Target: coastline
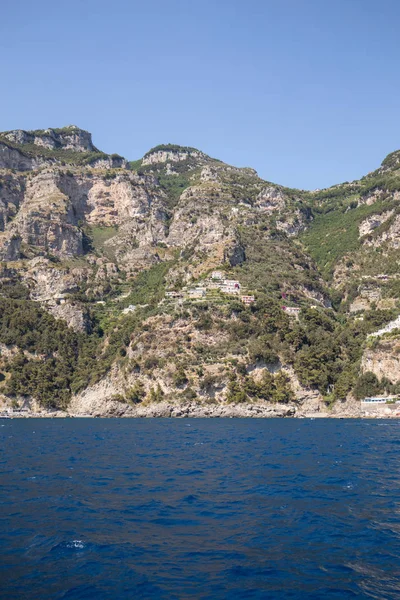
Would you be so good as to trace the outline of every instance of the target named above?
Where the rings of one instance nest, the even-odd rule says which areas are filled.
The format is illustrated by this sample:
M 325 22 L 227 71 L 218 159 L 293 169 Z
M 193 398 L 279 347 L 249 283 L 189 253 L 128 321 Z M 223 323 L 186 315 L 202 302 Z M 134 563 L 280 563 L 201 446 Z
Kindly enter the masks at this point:
M 138 405 L 131 405 L 108 401 L 104 404 L 100 401 L 97 407 L 91 407 L 90 412 L 68 410 L 64 411 L 60 410 L 42 409 L 36 406 L 26 406 L 18 410 L 8 407 L 0 411 L 0 419 L 17 418 L 313 418 L 334 418 L 338 419 L 353 418 L 363 419 L 380 418 L 399 418 L 400 416 L 394 409 L 388 407 L 367 411 L 362 409 L 360 403 L 346 402 L 333 406 L 330 410 L 328 407 L 319 405 L 307 406 L 295 404 L 280 405 L 274 404 L 249 404 L 245 405 L 180 403 L 166 402 Z

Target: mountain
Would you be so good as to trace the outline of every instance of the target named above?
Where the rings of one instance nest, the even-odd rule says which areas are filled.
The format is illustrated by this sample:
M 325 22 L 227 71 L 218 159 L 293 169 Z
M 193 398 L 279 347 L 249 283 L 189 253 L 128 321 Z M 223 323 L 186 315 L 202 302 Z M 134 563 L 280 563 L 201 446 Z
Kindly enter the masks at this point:
M 373 381 L 377 391 L 397 391 L 397 372 L 379 369 L 369 335 L 399 315 L 398 301 L 400 152 L 391 153 L 377 170 L 360 180 L 312 192 L 286 188 L 261 179 L 253 169 L 232 167 L 194 148 L 165 144 L 150 149 L 141 160 L 129 161 L 116 154 L 108 155 L 94 147 L 91 134 L 73 125 L 59 129 L 0 133 L 0 390 L 3 404 L 102 414 L 206 413 L 301 415 L 316 411 L 334 414 L 357 410 L 367 382 Z

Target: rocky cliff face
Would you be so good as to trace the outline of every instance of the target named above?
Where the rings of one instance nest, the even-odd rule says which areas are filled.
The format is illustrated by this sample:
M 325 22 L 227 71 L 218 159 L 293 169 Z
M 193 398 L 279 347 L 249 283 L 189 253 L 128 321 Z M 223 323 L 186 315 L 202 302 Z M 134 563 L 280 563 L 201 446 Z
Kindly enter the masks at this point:
M 383 378 L 390 380 L 394 385 L 400 381 L 400 340 L 399 335 L 388 339 L 384 338 L 376 343 L 375 346 L 367 348 L 363 355 L 361 367 L 364 372 L 371 372 L 375 374 L 380 381 Z
M 167 149 L 155 149 L 145 155 L 142 161 L 142 166 L 156 165 L 156 164 L 172 162 L 172 163 L 179 162 L 183 162 L 189 159 L 195 160 L 203 160 L 207 158 L 206 154 L 194 149 L 182 149 L 184 148 L 171 149 L 165 148 Z
M 33 131 L 15 130 L 3 133 L 4 138 L 19 145 L 35 144 L 34 145 L 52 150 L 61 148 L 67 150 L 72 150 L 76 152 L 90 152 L 97 151 L 92 142 L 92 137 L 90 133 L 80 129 L 75 124 L 61 129 L 51 129 Z
M 217 403 L 211 411 L 223 415 L 228 397 L 234 404 L 265 396 L 258 373 L 272 372 L 264 377 L 278 406 L 267 408 L 270 414 L 301 414 L 328 410 L 321 394 L 329 395 L 340 370 L 354 371 L 355 351 L 341 347 L 346 334 L 336 337 L 332 354 L 319 351 L 319 335 L 327 342 L 343 326 L 329 298 L 328 287 L 321 274 L 328 278 L 343 300 L 340 318 L 356 331 L 359 314 L 378 308 L 392 313 L 396 311 L 399 217 L 396 156 L 364 180 L 313 193 L 288 189 L 262 180 L 253 169 L 228 166 L 196 149 L 168 144 L 151 149 L 140 162 L 130 163 L 120 156 L 103 154 L 93 144 L 91 134 L 74 126 L 34 131 L 15 130 L 0 134 L 0 297 L 27 304 L 28 311 L 37 306 L 76 333 L 76 358 L 64 357 L 61 362 L 67 373 L 63 391 L 86 411 L 84 388 L 92 385 L 103 397 L 105 411 L 138 412 L 128 403 L 157 402 L 186 402 L 189 413 L 196 404 Z M 51 369 L 64 350 L 34 351 L 34 342 L 23 340 L 22 354 L 36 367 L 41 361 Z M 365 353 L 361 368 L 381 375 L 397 369 L 393 356 L 378 363 L 375 355 Z M 320 365 L 329 360 L 336 361 L 331 373 L 319 374 Z M 241 296 L 258 300 L 257 308 L 242 308 Z M 0 366 L 6 373 L 0 392 L 13 376 L 0 356 Z M 235 373 L 243 388 L 237 390 L 232 383 Z M 97 373 L 93 384 L 91 370 Z
M 31 131 L 17 130 L 0 133 L 0 169 L 9 169 L 21 171 L 37 170 L 44 166 L 48 166 L 69 164 L 73 166 L 80 165 L 90 165 L 91 169 L 128 168 L 128 163 L 124 158 L 118 155 L 108 155 L 100 151 L 93 145 L 91 134 L 72 125 L 64 128 Z

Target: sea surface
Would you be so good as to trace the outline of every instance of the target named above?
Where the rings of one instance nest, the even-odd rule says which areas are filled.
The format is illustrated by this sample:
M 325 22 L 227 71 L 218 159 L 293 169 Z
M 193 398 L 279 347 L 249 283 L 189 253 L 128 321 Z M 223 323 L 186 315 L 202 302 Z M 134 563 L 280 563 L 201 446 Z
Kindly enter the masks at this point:
M 336 420 L 168 419 L 48 419 L 0 420 L 0 598 L 5 599 L 222 599 L 340 599 L 355 598 L 400 599 L 400 421 Z

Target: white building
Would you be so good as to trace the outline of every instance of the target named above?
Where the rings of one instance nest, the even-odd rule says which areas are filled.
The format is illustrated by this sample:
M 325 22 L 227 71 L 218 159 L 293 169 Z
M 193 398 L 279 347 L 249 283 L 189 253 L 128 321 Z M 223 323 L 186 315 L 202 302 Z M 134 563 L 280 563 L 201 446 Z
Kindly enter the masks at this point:
M 255 297 L 252 295 L 243 295 L 242 297 L 241 295 L 241 300 L 244 304 L 249 305 L 255 302 Z
M 188 290 L 188 296 L 192 298 L 200 298 L 206 296 L 206 289 L 201 287 L 196 287 L 198 288 L 195 288 Z
M 227 294 L 239 294 L 240 292 L 240 282 L 236 280 L 225 280 L 224 279 L 222 287 L 221 285 L 221 291 Z
M 363 404 L 385 404 L 389 401 L 390 402 L 396 402 L 398 403 L 399 401 L 397 396 L 387 396 L 385 397 L 367 397 L 361 400 L 362 405 Z
M 294 316 L 292 317 L 298 318 L 301 308 L 298 307 L 282 306 L 282 310 L 283 310 L 290 316 Z

